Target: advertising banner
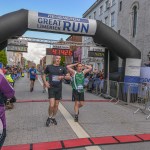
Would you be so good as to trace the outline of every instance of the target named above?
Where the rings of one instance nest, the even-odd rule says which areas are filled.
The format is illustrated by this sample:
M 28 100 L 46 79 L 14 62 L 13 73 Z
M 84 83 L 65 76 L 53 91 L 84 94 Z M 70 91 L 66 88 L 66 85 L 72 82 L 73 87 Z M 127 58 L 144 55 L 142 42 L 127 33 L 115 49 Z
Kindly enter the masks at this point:
M 136 84 L 140 82 L 140 75 L 141 63 L 141 59 L 127 58 L 126 61 L 125 75 L 124 82 L 128 83 L 127 84 L 124 84 L 124 92 L 127 93 L 129 88 L 128 82 L 129 83 L 132 83 L 132 85 L 130 85 L 130 93 L 133 94 L 137 94 L 138 90 L 138 84 Z
M 146 82 L 150 83 L 150 67 L 141 67 L 140 76 L 140 82 L 143 83 L 148 83 Z
M 68 45 L 53 45 L 53 48 L 58 49 L 70 49 L 70 46 Z
M 91 51 L 96 51 L 101 52 L 105 52 L 105 48 L 103 47 L 97 47 L 99 46 L 92 47 L 91 45 L 90 50 Z
M 8 45 L 19 46 L 26 46 L 27 47 L 28 46 L 28 42 L 26 40 L 22 39 L 8 39 Z
M 96 20 L 89 19 L 83 18 L 79 18 L 63 16 L 60 15 L 48 14 L 37 12 L 29 11 L 28 20 L 28 29 L 42 31 L 52 32 L 61 33 L 71 34 L 86 35 L 95 35 L 96 30 L 97 26 Z
M 7 51 L 22 52 L 27 52 L 28 48 L 28 42 L 25 40 L 20 39 L 22 40 L 19 39 L 8 39 L 8 42 Z
M 104 52 L 94 51 L 88 51 L 88 57 L 104 57 L 105 53 Z
M 139 59 L 127 58 L 126 61 L 125 76 L 138 77 L 140 77 L 140 73 L 141 63 L 141 59 Z

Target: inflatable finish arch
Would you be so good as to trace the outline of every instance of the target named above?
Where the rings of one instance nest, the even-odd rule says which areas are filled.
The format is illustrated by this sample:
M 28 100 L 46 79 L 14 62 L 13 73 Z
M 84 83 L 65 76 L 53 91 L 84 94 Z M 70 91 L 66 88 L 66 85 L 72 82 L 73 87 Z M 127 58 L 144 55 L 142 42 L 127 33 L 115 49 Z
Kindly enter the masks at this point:
M 82 35 L 94 37 L 93 38 L 94 42 L 96 43 L 105 45 L 109 50 L 114 52 L 117 55 L 123 59 L 126 59 L 125 80 L 127 82 L 138 82 L 139 80 L 140 73 L 141 59 L 141 53 L 138 49 L 125 39 L 112 29 L 101 22 L 97 20 L 88 19 L 82 18 L 77 18 L 57 15 L 51 14 L 47 14 L 29 11 L 24 9 L 21 9 L 21 10 L 4 15 L 0 17 L 0 47 L 1 49 L 5 47 L 6 47 L 7 39 L 8 39 L 15 36 L 20 36 L 24 34 L 27 30 L 32 30 L 46 32 L 63 33 L 68 34 L 79 35 L 84 36 Z

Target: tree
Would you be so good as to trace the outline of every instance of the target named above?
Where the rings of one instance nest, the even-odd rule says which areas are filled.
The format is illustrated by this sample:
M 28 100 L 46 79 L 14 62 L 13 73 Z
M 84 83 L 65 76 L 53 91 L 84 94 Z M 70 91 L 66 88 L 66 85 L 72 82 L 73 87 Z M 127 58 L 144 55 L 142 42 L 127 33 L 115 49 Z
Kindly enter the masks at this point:
M 2 62 L 4 66 L 6 66 L 8 62 L 7 61 L 6 50 L 1 50 L 0 53 L 0 62 Z
M 61 56 L 61 58 L 60 65 L 63 66 L 65 65 L 65 56 Z

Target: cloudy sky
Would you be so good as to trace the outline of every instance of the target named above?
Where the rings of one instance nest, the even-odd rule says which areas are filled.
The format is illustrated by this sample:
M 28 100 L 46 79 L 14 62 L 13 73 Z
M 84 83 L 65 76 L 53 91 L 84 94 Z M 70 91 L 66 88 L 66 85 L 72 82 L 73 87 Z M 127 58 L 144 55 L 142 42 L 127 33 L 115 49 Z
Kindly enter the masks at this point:
M 31 61 L 33 61 L 37 64 L 39 64 L 40 59 L 44 57 L 46 54 L 46 48 L 47 48 L 51 45 L 46 44 L 32 43 L 28 42 L 28 53 L 24 53 L 23 56 L 27 59 Z

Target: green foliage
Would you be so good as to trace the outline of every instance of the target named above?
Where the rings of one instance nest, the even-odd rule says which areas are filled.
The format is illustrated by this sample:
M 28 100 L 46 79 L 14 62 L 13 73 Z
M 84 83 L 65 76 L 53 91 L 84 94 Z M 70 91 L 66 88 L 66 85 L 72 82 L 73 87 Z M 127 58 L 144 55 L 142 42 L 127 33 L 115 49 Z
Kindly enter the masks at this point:
M 65 56 L 61 56 L 60 66 L 61 64 L 61 66 L 65 66 Z
M 28 69 L 28 65 L 26 63 L 25 68 Z
M 1 50 L 0 53 L 0 62 L 2 62 L 4 66 L 6 66 L 8 62 L 7 63 L 7 58 L 6 51 L 5 50 Z

